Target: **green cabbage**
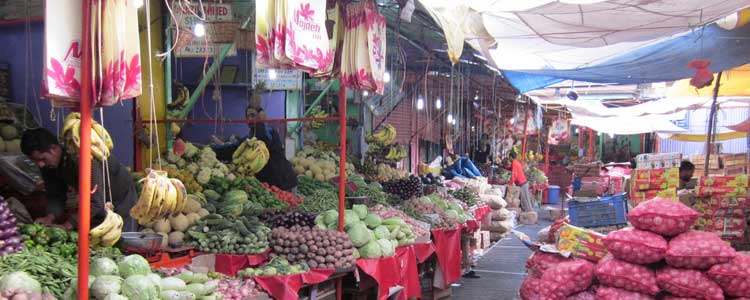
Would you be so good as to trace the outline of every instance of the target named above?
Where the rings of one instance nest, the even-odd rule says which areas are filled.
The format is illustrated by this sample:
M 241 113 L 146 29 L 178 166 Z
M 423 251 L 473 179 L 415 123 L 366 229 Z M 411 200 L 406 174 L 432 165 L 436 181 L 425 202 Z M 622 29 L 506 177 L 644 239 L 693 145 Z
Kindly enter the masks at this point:
M 329 210 L 322 214 L 324 215 L 323 220 L 326 225 L 329 225 L 337 221 L 338 219 L 338 212 L 334 210 Z
M 158 298 L 159 294 L 158 290 L 158 286 L 150 279 L 145 275 L 133 275 L 126 278 L 122 286 L 122 294 L 126 297 L 130 299 L 153 299 Z
M 117 294 L 109 294 L 103 299 L 106 300 L 129 300 L 129 299 L 121 295 Z
M 386 239 L 380 239 L 376 241 L 379 245 L 381 249 L 382 255 L 384 257 L 388 257 L 394 255 L 395 251 L 395 248 L 391 241 Z
M 181 291 L 185 289 L 186 285 L 185 281 L 179 278 L 175 277 L 168 277 L 160 280 L 160 285 L 162 290 Z
M 103 300 L 107 295 L 112 294 L 118 294 L 121 289 L 122 280 L 119 276 L 107 275 L 101 275 L 96 278 L 91 287 L 91 294 L 97 299 Z
M 123 258 L 118 265 L 119 271 L 119 275 L 124 278 L 127 278 L 133 275 L 146 275 L 150 274 L 151 270 L 148 261 L 140 255 L 134 254 Z
M 348 228 L 354 225 L 355 224 L 360 222 L 360 219 L 358 215 L 355 211 L 351 210 L 345 210 L 344 221 L 345 221 L 344 226 Z
M 375 228 L 374 233 L 375 239 L 389 239 L 391 235 L 390 232 L 386 226 L 382 226 L 382 225 Z
M 119 273 L 118 267 L 116 262 L 109 258 L 101 257 L 94 260 L 91 265 L 91 275 L 95 276 L 108 275 L 118 275 Z
M 379 243 L 373 240 L 368 243 L 363 247 L 360 248 L 359 251 L 362 258 L 377 258 L 382 257 L 382 250 Z
M 347 233 L 351 239 L 352 243 L 355 247 L 361 247 L 368 243 L 372 239 L 373 235 L 372 231 L 368 229 L 365 225 L 360 223 L 355 225 L 348 230 Z
M 356 204 L 352 206 L 352 210 L 358 215 L 359 219 L 365 219 L 365 218 L 368 214 L 368 208 L 364 205 L 358 204 Z
M 160 294 L 159 299 L 162 300 L 194 300 L 196 299 L 196 295 L 192 293 L 184 291 L 180 291 L 168 290 L 166 291 L 162 291 Z
M 382 221 L 382 219 L 377 215 L 373 214 L 369 214 L 365 217 L 364 221 L 367 226 L 372 229 L 373 229 L 381 225 Z
M 31 276 L 25 272 L 21 271 L 18 271 L 3 275 L 0 279 L 0 291 L 3 291 L 7 289 L 18 289 L 30 292 L 42 292 L 41 284 Z

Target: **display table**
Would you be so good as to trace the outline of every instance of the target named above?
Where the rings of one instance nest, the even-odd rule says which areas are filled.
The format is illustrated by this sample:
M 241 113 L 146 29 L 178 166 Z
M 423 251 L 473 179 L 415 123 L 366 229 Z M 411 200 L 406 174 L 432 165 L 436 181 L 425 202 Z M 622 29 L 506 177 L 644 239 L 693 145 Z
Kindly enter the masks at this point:
M 419 281 L 419 274 L 417 264 L 420 264 L 427 260 L 434 252 L 434 246 L 430 243 L 421 243 L 406 246 L 398 247 L 396 252 L 396 256 L 399 261 L 401 278 L 399 285 L 403 286 L 403 291 L 399 295 L 399 299 L 403 300 L 413 298 L 421 298 L 421 289 Z
M 461 233 L 463 229 L 461 225 L 459 228 L 453 229 L 440 229 L 432 230 L 432 238 L 439 266 L 439 269 L 442 273 L 443 282 L 440 282 L 441 286 L 448 286 L 452 283 L 460 279 L 461 273 Z
M 310 285 L 320 283 L 325 281 L 334 273 L 334 269 L 312 269 L 308 272 L 299 274 L 272 276 L 257 276 L 253 277 L 254 281 L 270 296 L 275 300 L 295 300 L 299 299 L 299 290 L 304 285 Z
M 371 259 L 358 259 L 356 263 L 359 269 L 360 270 L 374 279 L 378 285 L 378 300 L 383 300 L 388 298 L 390 288 L 398 285 L 401 280 L 400 264 L 396 254 L 390 257 Z
M 472 233 L 476 232 L 480 227 L 482 220 L 491 212 L 491 208 L 487 205 L 481 205 L 473 209 L 472 212 L 474 216 L 474 219 L 467 220 L 465 229 L 466 228 L 467 232 Z
M 224 254 L 215 254 L 215 271 L 228 276 L 235 276 L 239 271 L 249 267 L 256 267 L 261 265 L 268 261 L 268 256 L 270 253 L 270 249 L 262 254 L 254 255 L 246 255 Z

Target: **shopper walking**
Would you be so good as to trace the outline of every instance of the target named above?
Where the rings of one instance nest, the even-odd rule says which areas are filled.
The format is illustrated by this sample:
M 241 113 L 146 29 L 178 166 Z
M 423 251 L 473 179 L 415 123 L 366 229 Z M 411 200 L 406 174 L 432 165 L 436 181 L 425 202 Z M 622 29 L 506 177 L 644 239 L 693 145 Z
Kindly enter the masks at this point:
M 523 164 L 517 160 L 517 155 L 515 151 L 510 151 L 510 161 L 507 161 L 504 166 L 506 169 L 511 171 L 511 176 L 509 184 L 518 186 L 520 190 L 519 194 L 520 198 L 520 204 L 523 211 L 526 212 L 533 211 L 534 209 L 531 200 L 531 195 L 528 182 L 523 170 Z

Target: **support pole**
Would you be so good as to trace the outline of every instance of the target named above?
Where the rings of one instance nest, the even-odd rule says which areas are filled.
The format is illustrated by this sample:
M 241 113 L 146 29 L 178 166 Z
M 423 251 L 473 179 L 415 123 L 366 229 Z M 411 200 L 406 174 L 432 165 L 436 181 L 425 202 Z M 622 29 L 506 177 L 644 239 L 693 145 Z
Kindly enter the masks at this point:
M 594 132 L 593 130 L 589 128 L 588 131 L 589 136 L 589 140 L 587 152 L 587 156 L 589 160 L 589 162 L 593 161 L 594 157 Z
M 171 51 L 166 53 L 165 60 L 165 70 L 164 68 L 165 76 L 164 82 L 165 88 L 165 106 L 171 103 L 173 99 L 172 90 L 172 81 L 171 58 Z M 164 15 L 163 19 L 165 31 L 164 49 L 170 49 L 172 44 L 171 19 L 168 14 L 168 13 Z M 167 147 L 167 151 L 171 152 L 173 148 L 174 140 L 170 126 L 168 123 L 165 127 L 165 131 Z
M 342 85 L 340 85 L 339 92 L 339 124 L 340 130 L 339 169 L 340 173 L 339 178 L 339 200 L 338 207 L 339 215 L 338 230 L 342 233 L 344 222 L 345 199 L 346 181 L 346 153 L 347 107 L 346 88 Z M 342 278 L 339 278 L 337 282 L 336 291 L 336 296 L 337 300 L 341 300 L 342 296 Z
M 92 82 L 92 48 L 86 45 L 91 45 L 92 25 L 92 0 L 82 0 L 82 39 L 81 72 L 80 113 L 81 113 L 80 138 L 79 165 L 79 184 L 78 189 L 79 193 L 78 226 L 79 239 L 78 244 L 78 300 L 89 300 L 88 280 L 89 272 L 89 242 L 91 187 L 91 167 L 92 163 L 91 150 L 92 100 L 93 95 Z
M 521 160 L 522 163 L 525 163 L 526 156 L 527 138 L 528 135 L 526 133 L 528 126 L 528 118 L 529 120 L 528 114 L 526 109 L 524 109 L 523 113 L 525 117 L 524 129 L 522 133 L 523 135 L 522 147 Z
M 706 156 L 704 164 L 704 176 L 708 176 L 709 168 L 710 156 L 712 148 L 712 144 L 711 137 L 714 131 L 715 131 L 714 120 L 716 116 L 717 108 L 718 108 L 717 101 L 720 85 L 721 78 L 724 71 L 719 72 L 717 77 L 713 91 L 713 98 L 711 107 L 709 115 L 708 126 L 706 137 L 706 142 L 705 146 Z

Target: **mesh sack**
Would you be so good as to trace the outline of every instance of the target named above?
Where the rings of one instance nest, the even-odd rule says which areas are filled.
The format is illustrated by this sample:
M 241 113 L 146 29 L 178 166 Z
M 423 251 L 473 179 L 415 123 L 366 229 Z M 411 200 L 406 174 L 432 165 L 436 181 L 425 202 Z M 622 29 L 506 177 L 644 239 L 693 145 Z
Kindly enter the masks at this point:
M 588 289 L 592 283 L 594 275 L 594 265 L 588 261 L 582 260 L 572 260 L 553 265 L 545 271 L 542 277 L 543 283 L 540 290 L 543 300 L 549 300 L 564 299 L 568 296 Z
M 738 253 L 733 260 L 727 263 L 719 264 L 713 266 L 707 271 L 706 275 L 711 279 L 721 286 L 725 293 L 730 296 L 737 297 L 746 297 L 750 298 L 750 256 L 742 253 Z
M 596 299 L 599 300 L 654 300 L 655 298 L 649 295 L 644 294 L 636 292 L 629 291 L 617 288 L 611 287 L 602 286 L 597 289 L 596 294 Z
M 700 214 L 689 207 L 679 202 L 663 198 L 655 198 L 639 205 L 628 214 L 628 219 L 635 228 L 652 232 L 666 236 L 674 236 L 689 230 L 693 225 Z
M 537 300 L 541 299 L 540 292 L 540 288 L 543 281 L 535 278 L 527 277 L 522 283 L 520 287 L 519 292 L 521 299 L 526 300 Z
M 666 262 L 673 267 L 695 269 L 707 269 L 714 265 L 729 262 L 735 257 L 736 251 L 728 244 L 712 233 L 700 231 L 688 231 L 672 239 L 669 243 L 668 249 L 665 255 Z
M 696 270 L 682 269 L 667 266 L 657 271 L 656 276 L 658 285 L 664 290 L 676 296 L 685 297 L 691 297 L 708 300 L 723 300 L 724 296 L 721 287 L 701 272 Z
M 535 278 L 541 278 L 545 271 L 551 267 L 559 263 L 572 260 L 570 258 L 564 257 L 558 254 L 552 253 L 543 252 L 539 251 L 533 253 L 526 263 L 526 268 L 528 273 L 530 277 Z
M 648 264 L 657 262 L 663 259 L 668 247 L 667 241 L 661 236 L 651 232 L 631 228 L 614 231 L 608 234 L 603 240 L 604 244 L 608 251 L 616 258 L 628 262 L 638 264 Z
M 565 300 L 596 300 L 596 297 L 594 292 L 588 291 L 584 291 L 570 296 Z
M 656 295 L 660 290 L 657 285 L 655 275 L 653 271 L 644 266 L 630 263 L 616 259 L 609 254 L 597 263 L 595 271 L 596 276 L 600 283 L 607 286 L 621 288 L 630 291 L 639 292 L 652 295 Z

